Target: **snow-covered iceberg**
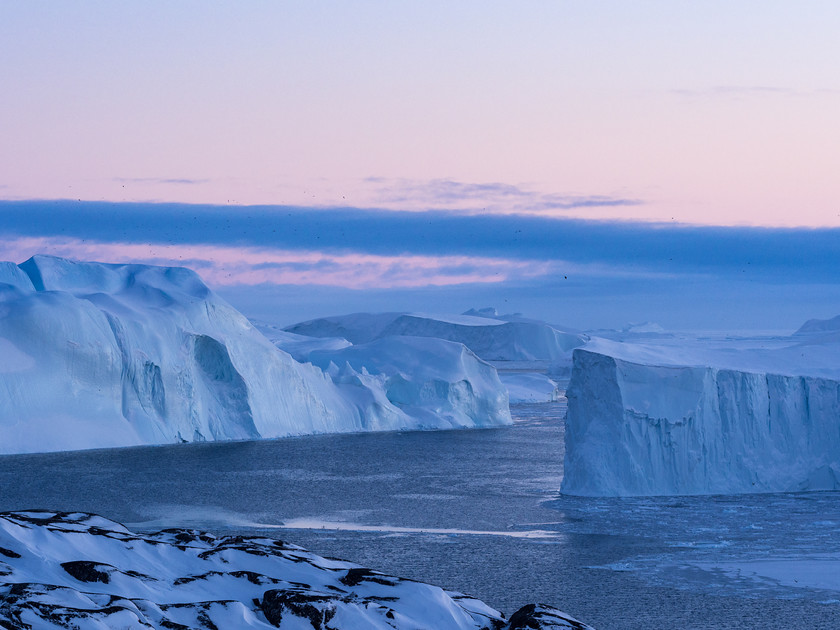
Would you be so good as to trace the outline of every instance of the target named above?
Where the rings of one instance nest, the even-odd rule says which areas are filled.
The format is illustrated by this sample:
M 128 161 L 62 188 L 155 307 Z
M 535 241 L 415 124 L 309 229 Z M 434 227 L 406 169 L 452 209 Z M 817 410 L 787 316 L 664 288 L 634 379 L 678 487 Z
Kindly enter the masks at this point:
M 390 336 L 432 337 L 462 343 L 482 359 L 493 361 L 536 361 L 561 362 L 568 359 L 571 350 L 582 345 L 586 340 L 585 336 L 575 333 L 560 331 L 545 323 L 516 317 L 487 316 L 487 311 L 482 310 L 483 315 L 442 315 L 418 313 L 387 313 L 373 314 L 361 313 L 317 319 L 287 327 L 288 332 L 315 337 L 342 337 L 353 343 L 363 343 Z
M 196 628 L 278 628 L 288 630 L 324 630 L 331 629 L 412 630 L 423 627 L 444 630 L 588 629 L 586 625 L 549 606 L 526 605 L 506 620 L 501 613 L 475 598 L 419 582 L 392 577 L 345 561 L 324 558 L 278 540 L 237 536 L 217 537 L 197 530 L 172 529 L 154 533 L 136 534 L 118 523 L 90 514 L 31 511 L 0 514 L 0 626 L 7 628 L 73 628 L 80 630 L 111 628 L 185 629 Z
M 585 349 L 575 350 L 571 381 L 567 392 L 566 449 L 563 493 L 588 496 L 623 495 L 720 494 L 840 489 L 840 342 L 812 343 L 791 338 L 767 342 L 709 344 L 675 341 L 673 345 L 634 345 L 594 339 Z
M 820 334 L 831 333 L 840 334 L 840 315 L 826 320 L 816 319 L 811 319 L 806 322 L 794 333 L 798 335 L 815 334 Z
M 248 439 L 317 433 L 418 428 L 428 423 L 405 412 L 372 418 L 318 367 L 300 363 L 278 349 L 249 323 L 241 314 L 207 288 L 193 271 L 180 268 L 76 262 L 39 255 L 19 265 L 0 264 L 0 454 L 225 439 Z M 495 417 L 461 421 L 458 426 L 493 425 Z
M 438 339 L 401 336 L 383 338 L 354 345 L 342 337 L 311 337 L 285 331 L 270 323 L 259 322 L 255 325 L 280 349 L 291 354 L 298 361 L 311 363 L 323 369 L 345 396 L 357 406 L 366 420 L 366 427 L 372 429 L 400 422 L 413 422 L 419 428 L 456 428 L 512 424 L 505 385 L 494 368 L 480 359 L 462 344 Z
M 329 374 L 345 395 L 364 410 L 364 415 L 372 419 L 389 418 L 396 414 L 409 414 L 422 428 L 447 428 L 511 424 L 508 394 L 495 369 L 462 344 L 433 338 L 399 336 L 383 338 L 343 348 L 312 350 L 307 359 Z
M 309 362 L 309 355 L 315 351 L 337 351 L 352 345 L 348 340 L 341 337 L 312 337 L 284 331 L 277 325 L 257 320 L 251 320 L 255 327 L 269 339 L 276 347 L 289 354 L 298 362 Z

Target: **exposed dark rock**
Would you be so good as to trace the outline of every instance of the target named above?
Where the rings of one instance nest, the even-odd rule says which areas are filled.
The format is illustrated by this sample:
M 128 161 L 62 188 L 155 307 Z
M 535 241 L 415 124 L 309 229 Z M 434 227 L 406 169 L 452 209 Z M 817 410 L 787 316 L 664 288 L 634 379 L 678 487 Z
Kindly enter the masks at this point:
M 358 585 L 364 581 L 372 582 L 388 586 L 394 586 L 399 580 L 371 570 L 366 568 L 352 568 L 348 570 L 346 575 L 340 579 L 341 584 L 352 587 Z
M 271 624 L 279 627 L 284 615 L 289 614 L 309 620 L 315 630 L 324 630 L 324 625 L 335 615 L 335 597 L 314 591 L 282 590 L 269 590 L 264 593 L 261 605 L 261 610 Z
M 70 575 L 76 579 L 83 582 L 99 582 L 107 584 L 110 583 L 110 576 L 108 571 L 100 570 L 100 567 L 110 569 L 114 569 L 111 566 L 89 561 L 70 561 L 61 564 L 62 568 Z
M 552 607 L 540 604 L 528 604 L 516 611 L 510 618 L 507 630 L 550 630 L 559 629 L 592 630 L 590 626 L 582 623 Z

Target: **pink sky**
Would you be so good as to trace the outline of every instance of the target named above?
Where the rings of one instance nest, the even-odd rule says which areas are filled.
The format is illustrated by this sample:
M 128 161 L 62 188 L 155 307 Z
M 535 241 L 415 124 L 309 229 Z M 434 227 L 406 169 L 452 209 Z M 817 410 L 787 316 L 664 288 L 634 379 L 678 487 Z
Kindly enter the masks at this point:
M 840 77 L 835 68 L 840 55 L 840 4 L 824 1 L 806 5 L 752 0 L 740 3 L 559 3 L 433 2 L 415 6 L 384 2 L 310 4 L 301 2 L 256 5 L 148 2 L 141 5 L 28 2 L 4 6 L 0 29 L 0 138 L 0 199 L 56 198 L 256 204 L 339 205 L 416 210 L 439 208 L 720 224 L 840 226 Z M 542 202 L 560 198 L 632 199 L 634 204 L 554 208 Z M 441 180 L 463 185 L 463 196 L 442 199 L 431 192 Z M 524 192 L 514 200 L 473 186 L 504 183 Z

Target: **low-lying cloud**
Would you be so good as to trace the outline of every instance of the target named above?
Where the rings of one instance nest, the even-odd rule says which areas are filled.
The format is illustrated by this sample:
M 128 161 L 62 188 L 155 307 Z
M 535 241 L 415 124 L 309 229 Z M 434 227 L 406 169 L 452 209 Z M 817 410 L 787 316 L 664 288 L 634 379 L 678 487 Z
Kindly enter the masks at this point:
M 695 98 L 700 97 L 730 97 L 734 98 L 753 97 L 795 97 L 828 96 L 840 95 L 840 91 L 832 88 L 821 88 L 809 90 L 804 90 L 783 86 L 761 85 L 718 85 L 705 88 L 693 89 L 682 88 L 670 90 L 673 95 Z
M 138 178 L 132 178 L 116 177 L 113 181 L 124 184 L 141 184 L 156 185 L 160 184 L 183 185 L 195 185 L 209 183 L 209 179 L 175 178 L 152 177 Z
M 417 180 L 370 177 L 365 182 L 374 187 L 374 199 L 385 206 L 396 206 L 408 210 L 453 209 L 501 214 L 548 215 L 576 209 L 643 205 L 643 200 L 602 195 L 585 195 L 546 193 L 525 186 L 498 182 L 480 183 L 461 182 L 449 179 Z
M 488 257 L 462 256 L 424 256 L 420 255 L 382 256 L 360 253 L 331 253 L 327 252 L 212 245 L 116 242 L 102 242 L 51 237 L 24 237 L 5 240 L 0 246 L 0 259 L 18 262 L 38 253 L 75 259 L 114 263 L 136 263 L 185 266 L 197 271 L 207 283 L 214 286 L 249 285 L 265 284 L 331 286 L 358 289 L 410 288 L 467 284 L 496 283 L 531 279 L 556 273 L 556 263 L 548 261 L 527 261 Z

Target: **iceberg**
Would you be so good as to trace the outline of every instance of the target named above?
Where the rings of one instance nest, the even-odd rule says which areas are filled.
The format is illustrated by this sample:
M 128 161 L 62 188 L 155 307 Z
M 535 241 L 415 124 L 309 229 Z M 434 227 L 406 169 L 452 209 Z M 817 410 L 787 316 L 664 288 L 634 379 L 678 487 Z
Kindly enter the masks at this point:
M 329 374 L 347 397 L 352 398 L 372 422 L 382 417 L 407 414 L 423 428 L 453 428 L 479 426 L 498 426 L 512 423 L 507 392 L 495 369 L 480 359 L 463 344 L 434 338 L 400 336 L 384 338 L 343 348 L 312 350 L 307 359 Z
M 840 342 L 815 343 L 787 338 L 767 341 L 710 343 L 679 340 L 670 345 L 635 345 L 598 339 L 574 351 L 572 375 L 567 394 L 565 470 L 562 491 L 570 495 L 605 496 L 754 493 L 840 489 Z
M 363 343 L 390 336 L 432 337 L 462 343 L 482 359 L 492 361 L 545 361 L 557 363 L 567 362 L 571 350 L 584 344 L 587 338 L 582 334 L 560 331 L 545 323 L 517 317 L 491 316 L 491 310 L 483 309 L 479 311 L 468 311 L 469 315 L 447 315 L 416 313 L 390 313 L 372 314 L 362 313 L 318 319 L 300 323 L 286 328 L 288 332 L 315 337 L 342 337 L 353 343 Z
M 369 418 L 370 405 L 362 407 L 317 366 L 299 362 L 273 345 L 241 314 L 206 287 L 196 273 L 184 268 L 78 262 L 40 255 L 20 264 L 2 263 L 0 273 L 0 454 L 199 441 L 266 438 L 319 433 L 426 428 L 427 414 L 415 418 L 410 410 Z M 471 420 L 460 418 L 459 426 L 474 426 Z M 486 393 L 489 380 L 476 388 Z M 501 419 L 492 415 L 482 425 Z M 501 384 L 496 395 L 505 394 Z
M 840 315 L 826 320 L 812 319 L 807 321 L 796 331 L 795 335 L 801 335 L 819 333 L 840 333 Z
M 251 320 L 256 328 L 279 349 L 291 355 L 296 361 L 304 363 L 309 361 L 309 355 L 314 351 L 322 350 L 337 351 L 352 345 L 347 339 L 340 337 L 313 337 L 287 332 L 275 325 L 267 322 Z

